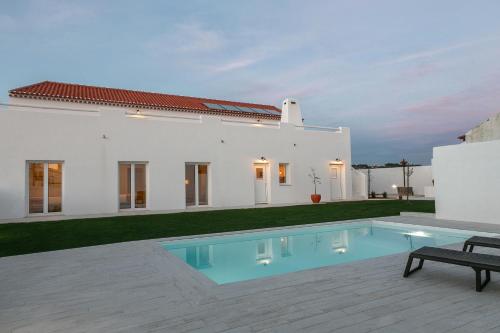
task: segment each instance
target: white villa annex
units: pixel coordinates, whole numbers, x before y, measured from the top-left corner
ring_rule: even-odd
[[[433,152],[432,166],[435,180],[436,218],[445,219],[484,223],[500,224],[500,206],[499,202],[500,192],[500,112],[459,137],[464,143],[454,145],[434,147]]]
[[[352,198],[350,133],[348,128],[329,128],[304,125],[299,104],[295,99],[285,99],[281,110],[273,106],[69,84],[47,81],[11,90],[9,103],[0,108],[0,155],[2,159],[0,166],[0,220],[41,215],[85,215],[114,214],[136,210],[159,211],[179,210],[194,207],[235,207],[259,204],[285,204],[310,202],[313,186],[308,175],[313,167],[321,180],[318,190],[323,202]]]

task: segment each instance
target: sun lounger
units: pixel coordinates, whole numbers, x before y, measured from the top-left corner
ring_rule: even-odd
[[[476,246],[494,248],[500,248],[500,238],[484,237],[477,236],[473,236],[465,241],[463,248],[463,251],[467,251],[472,252],[474,247]]]
[[[450,249],[431,247],[423,247],[410,253],[404,273],[405,278],[416,271],[421,269],[425,260],[447,263],[457,265],[470,267],[475,271],[476,277],[476,291],[480,292],[490,280],[490,271],[500,272],[500,256],[460,251]],[[419,265],[415,268],[411,269],[413,259],[419,259]],[[481,273],[484,269],[486,277],[484,282],[482,282]]]

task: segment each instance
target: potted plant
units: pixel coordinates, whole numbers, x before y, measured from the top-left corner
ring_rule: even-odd
[[[387,192],[383,192],[382,196],[384,196],[382,197],[386,199],[388,196]]]
[[[321,195],[319,194],[317,194],[317,184],[321,184],[321,181],[319,177],[317,176],[314,168],[311,168],[311,172],[309,175],[313,184],[314,184],[314,194],[311,194],[311,199],[313,203],[319,203],[321,199]]]
[[[373,190],[370,194],[371,198],[376,198],[376,192],[374,191]]]

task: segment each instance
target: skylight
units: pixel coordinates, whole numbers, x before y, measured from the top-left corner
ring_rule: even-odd
[[[222,104],[208,103],[204,103],[204,105],[211,109],[220,110],[238,111],[243,112],[256,113],[268,115],[280,115],[280,113],[276,111],[272,110],[252,107],[237,106],[233,105]]]

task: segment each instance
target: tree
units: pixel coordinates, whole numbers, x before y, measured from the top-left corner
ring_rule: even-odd
[[[314,185],[314,193],[316,196],[317,192],[317,184],[321,184],[321,182],[320,177],[317,176],[314,168],[311,168],[311,173],[309,175]]]

